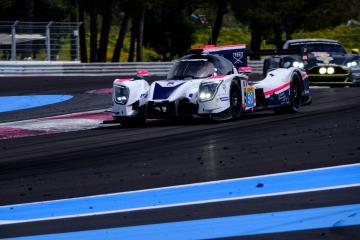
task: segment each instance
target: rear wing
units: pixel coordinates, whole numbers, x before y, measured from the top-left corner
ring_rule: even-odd
[[[247,53],[246,44],[238,44],[236,45],[217,46],[213,45],[206,45],[202,48],[196,48],[188,50],[189,53],[200,54],[202,53],[207,54],[214,54],[222,56],[233,63],[237,70],[241,67],[246,67],[247,65]]]
[[[222,56],[233,63],[237,70],[243,67],[247,67],[247,56],[255,58],[263,56],[272,56],[293,55],[297,55],[304,54],[304,49],[294,50],[261,50],[254,52],[247,48],[247,44],[238,44],[234,45],[227,45],[223,46],[207,45],[201,48],[195,48],[187,50],[189,53],[198,54],[214,54]]]

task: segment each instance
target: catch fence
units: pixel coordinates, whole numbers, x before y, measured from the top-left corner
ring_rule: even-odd
[[[0,22],[0,60],[5,61],[79,61],[79,28],[82,23],[74,22],[30,22],[16,21],[14,22]]]

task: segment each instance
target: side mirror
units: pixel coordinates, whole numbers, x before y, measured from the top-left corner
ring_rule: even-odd
[[[149,75],[149,71],[147,70],[138,70],[136,74],[137,74],[137,76],[141,77],[148,76]]]
[[[357,49],[352,49],[352,54],[359,54],[360,52],[360,51],[357,47]]]
[[[245,67],[239,67],[238,72],[243,73],[247,73],[248,74],[252,72],[252,67],[247,66]]]

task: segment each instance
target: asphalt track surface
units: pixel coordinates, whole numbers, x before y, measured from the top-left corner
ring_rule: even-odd
[[[360,88],[322,88],[313,90],[313,105],[302,108],[301,113],[288,115],[277,115],[270,111],[244,115],[241,120],[221,123],[158,121],[149,121],[143,128],[126,128],[112,125],[92,130],[22,138],[0,140],[0,205],[5,205],[103,194],[227,179],[351,164],[360,163]],[[136,211],[86,217],[14,224],[0,226],[0,238],[142,225],[195,220],[242,215],[318,208],[356,204],[360,204],[360,187],[353,187],[268,197]],[[12,79],[0,78],[2,96],[33,94],[71,94],[75,97],[67,102],[28,110],[0,113],[0,122],[14,121],[74,112],[109,108],[111,103],[110,96],[106,94],[101,95],[85,93],[90,90],[111,87],[112,78],[42,78]],[[227,239],[360,239],[360,225],[336,227],[291,231],[240,237],[231,237]]]

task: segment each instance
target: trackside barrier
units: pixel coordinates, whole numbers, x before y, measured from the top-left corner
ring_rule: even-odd
[[[262,74],[263,70],[263,60],[248,60],[248,66],[252,67],[252,72],[255,73]]]
[[[27,62],[22,61],[12,62],[1,61],[0,64],[0,77],[8,77],[12,76],[16,77],[29,76],[125,76],[134,75],[138,70],[147,69],[151,75],[165,76],[174,63],[175,62],[141,62],[131,63],[127,62],[115,63],[85,63],[63,62],[35,62],[31,61]],[[258,73],[262,72],[262,61],[249,61],[249,66],[253,67],[253,72]]]

